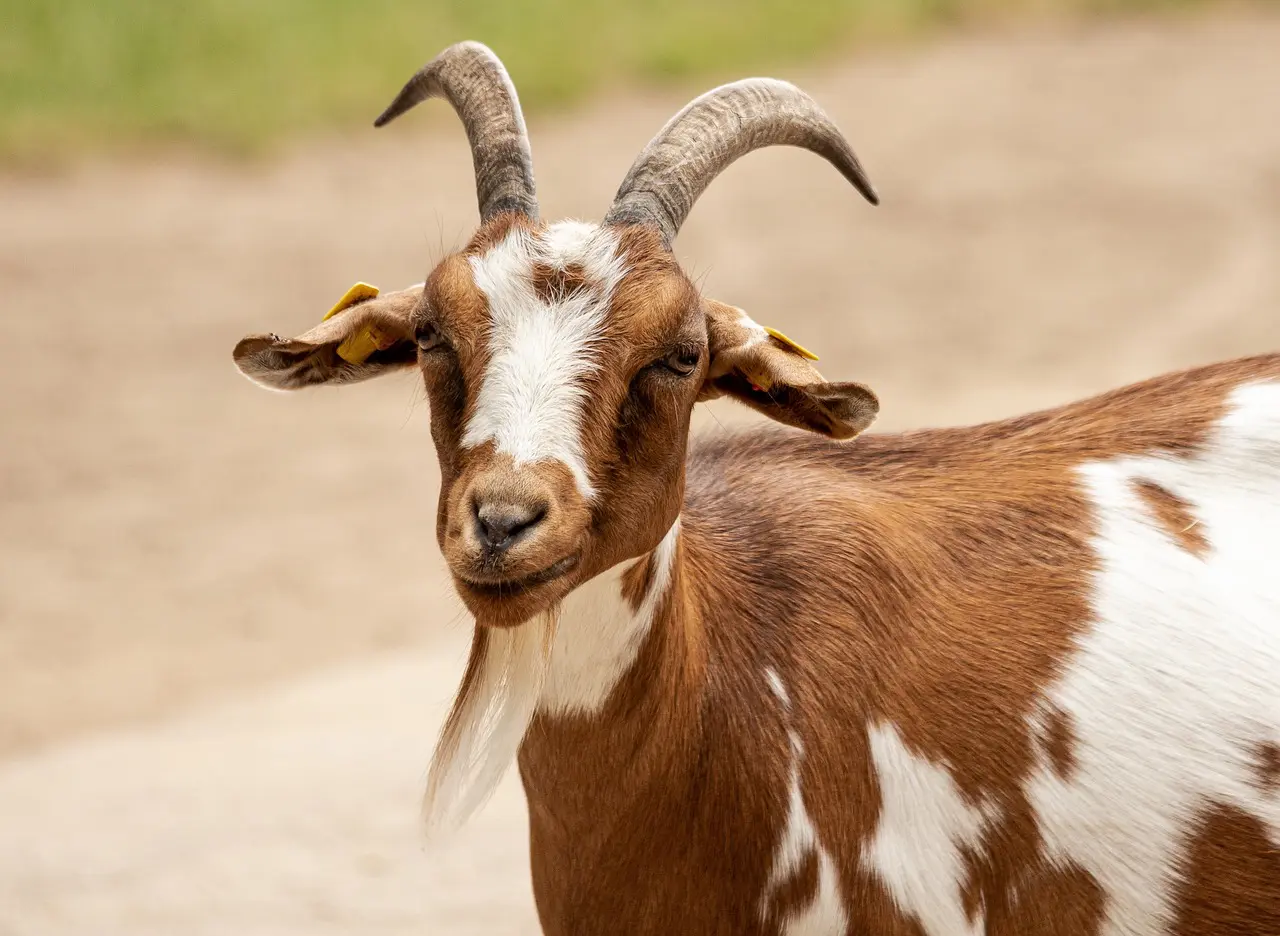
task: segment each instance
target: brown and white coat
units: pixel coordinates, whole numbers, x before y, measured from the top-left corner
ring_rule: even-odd
[[[361,298],[298,339],[251,335],[234,353],[243,373],[275,389],[354,380],[409,366],[422,370],[443,475],[437,536],[476,626],[471,658],[433,765],[426,806],[431,823],[455,823],[477,808],[515,759],[529,802],[534,897],[546,933],[845,934],[852,936],[1277,936],[1280,932],[1280,530],[1280,355],[1250,358],[1170,375],[1051,411],[977,427],[858,437],[876,414],[875,396],[859,384],[825,382],[799,346],[697,292],[668,249],[689,206],[723,164],[760,144],[795,143],[825,155],[869,196],[873,193],[847,146],[808,98],[787,84],[757,80],[719,88],[677,115],[639,159],[604,224],[539,221],[516,92],[488,49],[464,43],[423,68],[388,113],[441,93],[463,114],[478,165],[482,225],[470,243],[410,291]],[[686,443],[693,404],[726,393],[791,426]]]

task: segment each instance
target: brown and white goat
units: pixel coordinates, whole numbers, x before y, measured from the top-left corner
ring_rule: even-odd
[[[1255,357],[1170,375],[1051,411],[975,427],[853,438],[872,422],[878,403],[865,386],[824,381],[799,347],[697,291],[669,249],[694,200],[722,167],[753,148],[787,142],[824,155],[873,201],[874,194],[846,141],[810,98],[791,85],[759,78],[724,86],[692,102],[644,149],[602,225],[538,220],[528,141],[514,90],[498,60],[479,44],[449,48],[407,84],[379,124],[430,96],[446,96],[465,122],[475,161],[482,223],[466,248],[440,262],[422,286],[381,296],[363,292],[301,338],[246,337],[234,355],[245,375],[274,389],[353,381],[416,366],[425,380],[442,478],[436,536],[476,626],[469,663],[433,763],[426,805],[432,822],[465,818],[517,758],[529,806],[533,889],[547,934],[855,934],[859,936],[1277,936],[1280,932],[1280,423],[1280,355]],[[755,430],[686,447],[694,402],[727,394],[800,431]]]

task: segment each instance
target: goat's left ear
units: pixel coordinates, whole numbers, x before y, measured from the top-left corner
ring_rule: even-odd
[[[290,390],[326,383],[338,384],[362,381],[416,364],[417,352],[410,320],[422,294],[422,285],[380,295],[376,287],[357,282],[325,316],[320,324],[292,340],[275,335],[250,335],[240,341],[233,350],[234,363],[243,375],[267,389]]]
[[[699,401],[728,395],[777,421],[839,439],[854,438],[875,420],[879,406],[875,393],[860,383],[828,383],[810,362],[817,357],[779,333],[758,325],[740,309],[712,300],[704,300],[710,360]]]

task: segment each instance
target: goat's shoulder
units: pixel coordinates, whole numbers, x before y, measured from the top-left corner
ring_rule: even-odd
[[[997,710],[993,699],[1027,698],[1064,660],[1088,621],[1097,617],[1095,572],[1107,551],[1122,550],[1127,560],[1120,572],[1135,590],[1164,589],[1178,565],[1229,543],[1221,538],[1280,512],[1280,354],[1172,373],[1058,408],[977,426],[867,435],[851,443],[833,443],[788,430],[754,430],[704,439],[691,450],[685,511],[686,557],[714,619],[734,621],[718,636],[757,668],[802,651],[860,682],[879,683],[886,674],[940,702],[936,723],[945,723],[956,699],[972,690],[974,710]],[[1130,528],[1175,546],[1170,567],[1142,565],[1137,557],[1148,554],[1125,538]],[[949,682],[962,672],[983,672],[984,679],[961,690]]]

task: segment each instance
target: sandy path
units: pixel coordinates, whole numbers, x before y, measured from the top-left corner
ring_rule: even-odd
[[[446,588],[432,536],[437,479],[418,391],[411,378],[291,397],[261,393],[233,374],[228,351],[243,332],[303,330],[357,277],[390,287],[412,282],[474,223],[469,161],[459,128],[443,113],[437,120],[309,147],[266,169],[236,170],[189,163],[96,167],[62,180],[0,179],[0,285],[6,298],[0,417],[0,880],[0,932],[478,932],[497,919],[529,920],[521,807],[513,788],[447,853],[422,854],[412,820],[430,740],[457,675],[464,625]],[[833,172],[808,154],[769,151],[735,166],[702,200],[679,247],[708,290],[820,351],[825,373],[868,381],[882,395],[884,429],[991,417],[1063,400],[1174,367],[1280,346],[1280,56],[1280,17],[1074,33],[965,38],[910,52],[881,53],[825,72],[794,74],[845,126],[886,199],[881,209],[863,207]],[[532,127],[545,214],[598,217],[636,150],[683,99],[674,95],[613,101]],[[721,406],[700,420],[742,418]]]
[[[81,934],[97,936],[188,936],[297,934],[440,934],[538,933],[528,881],[524,805],[516,780],[509,776],[495,799],[456,842],[424,847],[413,820],[420,798],[425,761],[457,667],[455,657],[403,652],[375,657],[272,692],[246,692],[242,698],[154,727],[124,729],[0,766],[0,799],[6,814],[0,837],[0,934]]]

